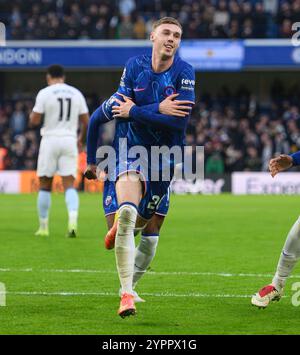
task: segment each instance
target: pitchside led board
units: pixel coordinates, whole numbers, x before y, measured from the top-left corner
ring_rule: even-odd
[[[39,188],[39,181],[35,171],[0,171],[0,193],[31,193],[38,192]],[[83,189],[85,192],[98,193],[103,191],[103,181],[91,180],[83,179],[83,175],[79,172],[75,181],[75,187],[79,189]],[[60,176],[54,176],[53,185],[53,192],[62,192],[64,191],[61,178]],[[84,185],[82,187],[82,180]]]
[[[67,68],[98,69],[121,69],[129,58],[138,55],[151,53],[151,42],[142,40],[119,40],[111,41],[83,40],[81,41],[7,41],[6,46],[0,47],[0,68],[22,69],[44,68],[53,63],[59,63]],[[179,50],[181,57],[192,64],[196,70],[205,71],[239,71],[245,69],[263,68],[261,69],[280,68],[292,69],[300,66],[300,43],[287,39],[275,40],[221,40],[209,41],[203,40],[183,41]]]
[[[270,173],[266,172],[236,172],[232,174],[232,194],[253,194],[257,195],[266,194],[282,194],[286,195],[290,194],[294,195],[296,194],[300,194],[300,173],[296,172],[281,173],[276,175],[276,179],[271,177]]]

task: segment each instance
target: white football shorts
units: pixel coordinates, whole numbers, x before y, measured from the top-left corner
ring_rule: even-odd
[[[77,142],[77,138],[70,136],[44,136],[41,141],[39,151],[37,171],[37,175],[40,176],[53,177],[56,173],[61,176],[67,176],[72,175],[75,179],[77,175],[78,153]]]

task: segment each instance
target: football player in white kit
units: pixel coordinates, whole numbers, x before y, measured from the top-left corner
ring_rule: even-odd
[[[77,190],[73,187],[77,172],[78,148],[81,147],[86,134],[86,130],[89,117],[88,109],[85,98],[79,90],[65,83],[65,78],[63,66],[58,65],[53,65],[48,68],[46,78],[48,86],[40,91],[37,95],[35,105],[30,115],[30,122],[33,126],[41,124],[43,114],[44,116],[43,125],[41,129],[41,133],[42,139],[40,144],[38,160],[37,173],[39,178],[40,186],[38,197],[39,228],[35,235],[45,236],[49,236],[48,222],[48,218],[51,201],[51,190],[53,177],[56,173],[62,177],[63,185],[65,192],[65,199],[68,211],[69,218],[68,225],[68,236],[76,238],[79,201]],[[80,132],[77,139],[77,133],[80,125]]]

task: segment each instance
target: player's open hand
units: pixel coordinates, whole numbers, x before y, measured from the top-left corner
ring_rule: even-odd
[[[88,179],[89,180],[97,179],[96,170],[97,170],[97,166],[92,164],[88,164],[86,169],[84,173],[84,177]]]
[[[281,155],[277,157],[270,160],[269,165],[269,169],[271,173],[272,178],[273,177],[278,173],[285,170],[289,169],[293,164],[293,160],[291,156],[282,154]]]
[[[113,117],[116,118],[129,118],[129,114],[130,110],[135,104],[132,100],[124,95],[117,93],[123,97],[124,102],[116,98],[115,97],[115,101],[120,105],[118,106],[113,106],[112,109]]]
[[[175,100],[175,98],[180,94],[176,93],[169,96],[159,104],[159,112],[162,114],[180,117],[184,117],[188,116],[190,111],[191,111],[192,107],[186,105],[193,104],[195,104],[191,101],[187,100]]]

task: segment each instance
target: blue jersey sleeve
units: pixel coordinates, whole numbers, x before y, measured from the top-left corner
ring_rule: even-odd
[[[290,155],[292,157],[293,161],[293,165],[296,166],[300,165],[300,151],[298,151]]]
[[[176,99],[177,100],[187,100],[191,101],[195,104],[195,73],[194,68],[190,65],[184,61],[184,65],[178,76],[177,81],[176,90],[179,95]]]
[[[133,65],[135,58],[130,58],[125,65],[120,81],[120,83],[117,92],[126,96],[132,99],[133,99],[134,95],[133,90]]]
[[[109,121],[109,120],[106,116],[103,110],[104,102],[101,106],[96,109],[91,116],[89,122],[87,132],[86,142],[87,146],[87,164],[96,164],[96,155],[97,145],[99,133],[99,126]]]
[[[134,105],[130,110],[130,116],[134,121],[155,126],[159,128],[172,129],[170,130],[183,131],[187,123],[187,117],[185,118],[166,115],[154,112],[142,106],[141,107]]]
[[[103,102],[101,106],[96,109],[91,116],[89,121],[86,140],[87,146],[87,164],[96,164],[96,154],[97,146],[99,135],[99,129],[100,125],[104,124],[114,119],[112,112],[112,106],[119,104],[114,100],[117,98],[122,100],[122,96],[115,93],[108,99]]]

